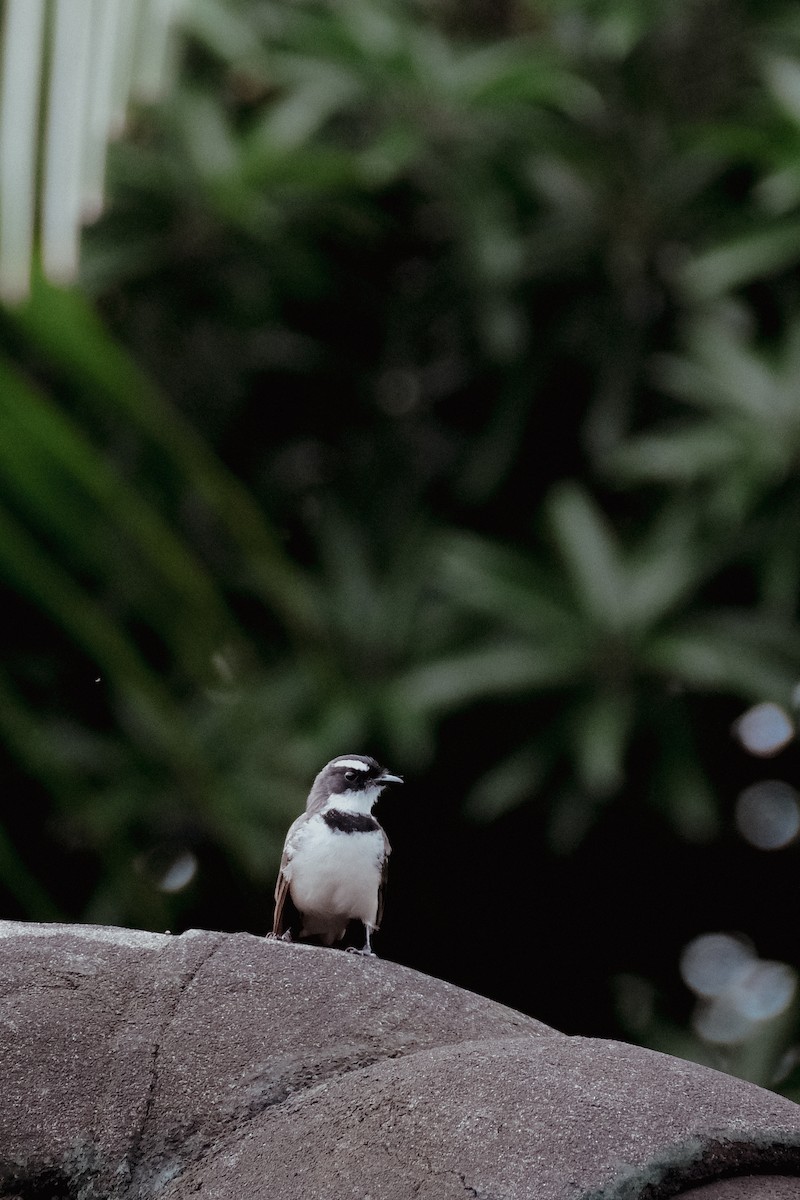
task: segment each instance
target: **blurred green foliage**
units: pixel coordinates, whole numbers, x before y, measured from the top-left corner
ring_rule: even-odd
[[[44,788],[31,799],[54,846],[69,846],[87,866],[80,886],[58,877],[12,813],[0,838],[0,878],[23,912],[160,926],[179,921],[190,902],[154,887],[148,856],[171,846],[213,846],[235,873],[269,889],[286,824],[302,805],[310,774],[341,749],[375,748],[412,776],[435,770],[443,726],[466,746],[477,710],[483,731],[466,811],[487,822],[525,803],[543,808],[553,852],[572,850],[609,807],[625,799],[656,806],[685,840],[706,841],[730,824],[728,777],[702,744],[719,707],[769,699],[790,707],[800,672],[800,473],[800,19],[793,4],[682,0],[660,7],[634,0],[509,0],[504,4],[196,0],[188,7],[184,72],[173,96],[145,113],[112,156],[111,208],[85,240],[82,291],[68,294],[39,282],[28,304],[1,314],[0,568],[14,596],[4,638],[0,724],[7,749]]]

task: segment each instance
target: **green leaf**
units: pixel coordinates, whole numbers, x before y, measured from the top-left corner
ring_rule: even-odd
[[[216,54],[239,66],[252,70],[265,66],[265,57],[257,39],[253,35],[253,25],[244,11],[240,13],[232,6],[219,0],[193,0],[192,4],[186,6],[182,21],[192,34]]]
[[[700,385],[692,397],[697,402],[706,406],[720,407],[743,418],[754,431],[761,428],[770,433],[779,434],[788,431],[800,413],[800,404],[792,381],[787,385],[772,356],[757,350],[735,325],[723,316],[714,316],[693,324],[689,340],[690,353],[698,372],[696,379]],[[680,386],[677,364],[673,363],[675,372],[672,378],[676,386]]]
[[[187,494],[194,494],[205,503],[231,537],[248,566],[249,581],[263,600],[274,608],[287,628],[297,637],[317,637],[319,626],[315,595],[303,573],[283,552],[278,538],[247,491],[223,467],[193,429],[141,373],[124,351],[110,338],[87,303],[79,294],[54,288],[38,278],[29,301],[7,315],[53,365],[68,375],[73,386],[81,387],[84,400],[105,418],[109,403],[166,456],[177,479],[182,480]]]
[[[625,778],[625,758],[635,719],[633,699],[630,695],[619,693],[598,693],[581,704],[570,714],[570,738],[573,749],[576,774],[581,785],[591,796],[599,798],[608,796],[621,788]]]
[[[695,302],[707,302],[780,270],[785,270],[795,266],[800,258],[800,222],[792,219],[781,222],[772,221],[769,228],[745,234],[695,256],[679,271],[679,282],[689,299]]]
[[[595,504],[579,485],[565,482],[556,486],[550,495],[548,505],[550,520],[557,546],[572,583],[577,601],[584,612],[600,627],[610,631],[620,631],[625,625],[624,602],[625,582],[621,553],[611,526]]]
[[[437,659],[401,675],[392,687],[396,706],[407,705],[413,710],[425,713],[446,712],[476,700],[496,696],[500,697],[558,687],[574,680],[583,668],[583,655],[566,645],[532,647],[529,643],[515,643],[508,642]]]
[[[562,580],[546,574],[533,555],[524,555],[468,533],[454,532],[443,536],[436,555],[441,583],[452,603],[465,610],[484,615],[508,628],[529,635],[537,641],[570,644],[576,649],[581,646],[589,650],[582,619],[569,606],[571,596],[565,595]]]
[[[642,630],[649,629],[678,606],[689,603],[694,592],[718,567],[719,552],[711,553],[704,547],[694,518],[683,504],[664,505],[657,519],[628,555],[626,563],[627,584],[625,606],[629,621]]]
[[[25,384],[22,378],[0,359],[0,474],[15,505],[26,509],[37,525],[90,567],[98,579],[109,580],[109,543],[129,540],[126,550],[131,607],[136,607],[139,597],[132,568],[137,556],[154,578],[144,601],[159,631],[186,662],[205,667],[210,647],[230,624],[222,598],[207,571],[161,517],[110,465],[106,455],[93,446],[74,423],[44,396]]]
[[[742,440],[715,420],[652,433],[632,437],[613,451],[608,460],[608,467],[613,477],[626,486],[644,483],[664,483],[683,486],[705,479],[713,479],[740,464],[742,457]]]
[[[126,699],[132,715],[146,727],[147,736],[183,768],[200,777],[201,765],[197,758],[197,749],[177,707],[155,673],[150,670],[124,629],[113,622],[100,605],[47,555],[9,513],[0,508],[0,571],[15,589],[32,600],[67,632]]]
[[[732,629],[723,613],[715,619],[706,617],[703,622],[695,620],[684,627],[658,635],[649,642],[643,653],[643,663],[663,676],[697,690],[721,692],[737,695],[746,700],[788,702],[800,668],[800,658],[796,648],[772,646],[757,623],[744,621]]]
[[[680,835],[689,842],[700,843],[709,842],[719,834],[721,823],[720,803],[699,761],[693,733],[685,712],[674,706],[659,730],[661,744],[656,763],[652,786],[654,797]]]
[[[566,855],[574,852],[585,838],[595,823],[599,812],[596,800],[585,795],[568,786],[558,795],[553,798],[551,811],[546,834],[548,847],[553,855]]]
[[[527,745],[504,759],[478,779],[468,794],[465,805],[467,815],[478,821],[487,822],[496,819],[524,802],[530,802],[538,793],[552,766],[556,755],[555,739],[542,739],[531,745]]]
[[[784,111],[800,127],[800,64],[793,58],[775,53],[764,56],[762,63],[762,70],[769,89]]]
[[[173,102],[172,110],[174,119],[179,123],[181,140],[198,179],[210,183],[236,177],[241,169],[240,143],[233,130],[223,108],[214,97],[200,90],[183,88]]]

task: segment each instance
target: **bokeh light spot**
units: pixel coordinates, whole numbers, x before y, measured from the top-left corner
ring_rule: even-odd
[[[754,951],[745,941],[729,934],[717,933],[702,935],[694,939],[685,947],[680,959],[680,973],[686,985],[699,996],[711,998],[718,996],[729,988],[748,971],[755,961]]]
[[[795,731],[792,720],[781,706],[772,702],[765,702],[753,706],[737,719],[733,726],[733,733],[745,750],[754,755],[761,757],[770,757],[780,752],[794,737]]]
[[[775,1088],[784,1083],[793,1073],[800,1063],[800,1047],[794,1045],[787,1048],[778,1060],[770,1082],[770,1087]]]
[[[165,893],[174,894],[186,888],[194,877],[198,868],[198,862],[196,856],[190,851],[184,851],[175,858],[164,871],[157,884],[159,890]]]
[[[796,988],[796,976],[792,968],[783,962],[761,961],[754,964],[735,985],[730,994],[733,1005],[742,1015],[752,1021],[760,1021],[769,1019],[778,1015],[788,1007],[794,997]]]
[[[752,1031],[753,1022],[734,1005],[730,996],[726,995],[698,1004],[692,1018],[692,1025],[695,1031],[704,1041],[719,1045],[730,1045],[740,1043],[746,1040]]]
[[[788,783],[777,780],[764,780],[749,786],[741,792],[736,803],[735,818],[737,829],[743,838],[759,849],[766,850],[780,849],[792,841],[800,830],[800,805],[797,791]]]

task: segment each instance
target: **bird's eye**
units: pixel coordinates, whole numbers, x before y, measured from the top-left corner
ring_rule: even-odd
[[[357,772],[353,769],[347,769],[344,774],[344,778],[349,782],[354,781],[357,777]]]

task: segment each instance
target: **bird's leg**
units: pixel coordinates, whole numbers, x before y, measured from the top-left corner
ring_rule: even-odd
[[[365,956],[375,956],[371,946],[371,934],[374,928],[366,922],[364,926],[366,938],[364,946],[360,949],[355,947],[348,947],[348,951],[354,953]]]

